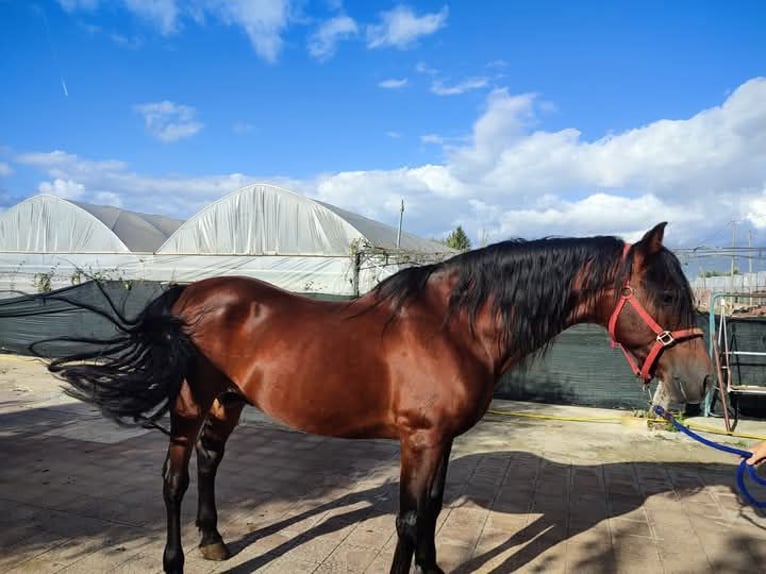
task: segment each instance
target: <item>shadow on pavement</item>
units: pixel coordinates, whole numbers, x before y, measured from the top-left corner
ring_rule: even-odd
[[[630,520],[647,504],[662,516],[662,505],[684,501],[683,506],[674,505],[677,521],[714,520],[719,508],[711,491],[732,501],[735,464],[662,463],[640,462],[597,464],[562,464],[528,452],[506,451],[456,456],[450,464],[444,510],[471,507],[491,510],[491,523],[462,535],[474,549],[456,571],[468,574],[516,548],[493,572],[517,571],[554,546],[594,529],[609,519],[626,517],[621,530],[611,532],[612,545],[596,545],[572,567],[576,571],[615,571],[620,547],[637,543],[647,520]],[[87,552],[121,553],[164,539],[164,512],[160,471],[167,439],[157,432],[126,436],[124,441],[98,442],[100,423],[78,418],[68,409],[45,408],[0,415],[0,448],[5,462],[0,466],[0,501],[7,510],[0,513],[0,545],[4,550],[0,568],[6,570],[44,551],[58,548],[64,566]],[[233,435],[219,473],[218,506],[224,536],[233,519],[243,527],[227,542],[236,554],[276,534],[289,533],[278,544],[265,548],[263,553],[229,569],[233,573],[254,572],[316,538],[337,532],[350,525],[389,515],[392,527],[398,499],[398,448],[394,442],[328,439],[261,425],[245,425]],[[727,537],[729,562],[718,566],[729,571],[755,572],[766,532],[756,521],[751,528]],[[192,526],[196,511],[196,484],[194,479],[184,500],[183,524]],[[89,440],[69,425],[92,425],[94,435]],[[317,517],[316,523],[294,536],[291,527]],[[189,555],[198,541],[185,532],[184,547]],[[437,550],[450,527],[448,520],[437,535]],[[514,517],[516,527],[503,527],[505,517]],[[667,513],[668,528],[673,528],[674,515]]]

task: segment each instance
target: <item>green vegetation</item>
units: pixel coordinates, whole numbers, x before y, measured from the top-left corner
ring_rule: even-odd
[[[723,276],[724,277],[731,276],[731,272],[727,271],[718,271],[710,270],[708,271],[700,271],[699,276],[703,278],[707,278]],[[734,270],[734,275],[739,275],[740,271],[737,269]]]
[[[471,244],[470,240],[460,225],[458,225],[455,230],[450,233],[446,238],[445,243],[448,247],[461,251],[471,250]]]

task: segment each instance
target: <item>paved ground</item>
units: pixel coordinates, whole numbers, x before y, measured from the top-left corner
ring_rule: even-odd
[[[766,518],[740,503],[733,487],[736,458],[698,445],[678,433],[648,431],[641,421],[632,424],[554,421],[490,415],[455,445],[437,539],[440,563],[447,572],[615,572],[762,573],[766,558]],[[164,538],[160,470],[166,443],[158,432],[132,432],[116,429],[82,404],[67,399],[38,363],[0,356],[0,572],[125,573],[159,572]],[[278,427],[250,410],[245,423],[235,432],[219,474],[219,509],[222,531],[236,555],[224,564],[204,561],[197,554],[195,483],[185,498],[184,514],[187,572],[277,572],[284,573],[387,572],[393,551],[397,482],[397,445],[386,441],[349,441],[309,436]],[[588,417],[614,415],[614,411],[499,402],[493,407],[545,414]],[[766,436],[766,423],[745,423],[737,429]],[[724,437],[741,447],[750,442]]]

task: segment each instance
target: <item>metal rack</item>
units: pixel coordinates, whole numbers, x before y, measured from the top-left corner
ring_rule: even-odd
[[[741,372],[742,367],[755,366],[766,368],[766,346],[763,351],[747,349],[740,350],[728,327],[727,317],[734,309],[734,301],[738,298],[748,298],[751,307],[754,299],[766,300],[766,296],[747,295],[731,293],[713,293],[710,298],[709,315],[709,351],[717,368],[719,381],[718,391],[727,430],[731,431],[736,423],[738,412],[737,404],[740,395],[766,395],[766,381],[756,384],[742,381]],[[714,392],[707,397],[704,407],[705,416],[711,415]],[[719,317],[716,321],[716,309],[720,309]],[[733,425],[729,419],[732,414],[734,419]]]

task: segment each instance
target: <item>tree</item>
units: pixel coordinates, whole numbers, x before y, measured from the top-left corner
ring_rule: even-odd
[[[720,271],[710,270],[706,271],[702,270],[699,272],[699,276],[703,278],[722,277],[726,277],[731,276],[732,273],[729,271]],[[739,275],[740,271],[735,268],[733,272],[734,275]]]
[[[448,235],[445,242],[448,247],[461,251],[463,251],[471,249],[471,244],[470,240],[460,225],[458,225],[455,230]]]

